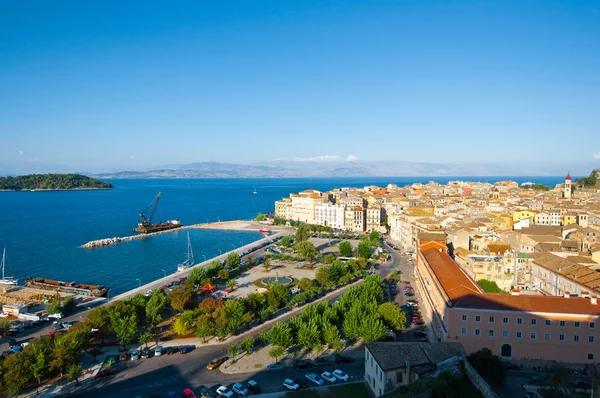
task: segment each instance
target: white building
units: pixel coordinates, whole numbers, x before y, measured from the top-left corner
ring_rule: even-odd
[[[339,204],[323,203],[315,205],[315,224],[320,225],[327,226],[336,229],[345,229],[345,216],[346,204]]]

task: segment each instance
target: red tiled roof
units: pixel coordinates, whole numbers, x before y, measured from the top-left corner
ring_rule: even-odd
[[[422,253],[437,278],[450,299],[453,307],[475,309],[479,308],[484,309],[526,312],[537,312],[586,315],[600,315],[600,304],[592,304],[590,299],[576,297],[568,298],[557,296],[515,295],[499,293],[485,293],[481,289],[450,256],[435,249],[429,249]]]
[[[571,178],[570,173],[568,173],[566,177],[566,180],[569,180],[570,182]]]

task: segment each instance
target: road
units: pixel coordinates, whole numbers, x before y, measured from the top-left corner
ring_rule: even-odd
[[[264,392],[274,392],[283,390],[282,383],[285,378],[293,377],[303,379],[308,370],[295,370],[291,368],[285,368],[282,372],[271,374],[263,370],[241,374],[224,374],[218,370],[208,371],[205,367],[213,358],[227,356],[227,345],[199,347],[186,355],[175,354],[126,363],[125,370],[115,376],[98,380],[86,391],[72,396],[91,397],[130,397],[138,395],[145,397],[155,394],[162,396],[169,391],[181,392],[185,388],[189,387],[198,392],[200,385],[210,386],[221,384],[229,386],[237,382],[243,382],[251,379],[257,381]],[[333,364],[314,368],[310,370],[320,373],[340,369],[352,376],[362,376],[364,372],[364,363],[358,360],[351,364]],[[391,252],[392,260],[383,264],[376,271],[381,277],[385,277],[403,263],[398,252]],[[263,325],[252,330],[249,335],[256,336],[264,330],[269,329],[273,325]],[[343,293],[344,288],[330,296],[327,300],[333,302]],[[291,313],[280,318],[281,323],[286,321],[297,314]],[[248,334],[228,340],[233,343],[248,336]]]
[[[160,288],[169,282],[182,277],[186,277],[193,268],[200,267],[205,268],[214,261],[218,261],[225,260],[230,251],[200,263],[182,272],[175,273],[124,293],[109,300],[102,301],[98,300],[95,304],[89,305],[86,309],[78,311],[74,314],[61,319],[61,322],[78,322],[89,312],[90,308],[108,304],[114,300],[127,298],[146,291]],[[51,329],[51,322],[40,327],[28,330],[16,336],[0,339],[0,353],[9,350],[8,342],[11,338],[15,338],[20,343],[48,334]],[[269,236],[231,251],[240,253],[263,242],[294,232],[288,228],[281,228],[277,230],[273,229],[274,233]],[[252,254],[257,256],[264,252],[264,248]]]

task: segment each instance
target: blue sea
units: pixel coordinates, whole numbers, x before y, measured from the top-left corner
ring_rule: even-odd
[[[163,276],[163,269],[169,274],[175,272],[178,263],[184,260],[187,252],[187,232],[189,231],[196,261],[202,261],[256,240],[261,237],[258,232],[199,230],[182,230],[100,248],[84,249],[79,246],[89,241],[109,237],[134,235],[132,229],[137,225],[138,215],[152,200],[158,192],[162,192],[154,220],[158,221],[178,218],[186,225],[209,222],[252,219],[260,212],[273,212],[275,201],[305,189],[329,190],[338,187],[361,187],[369,185],[385,186],[390,182],[401,186],[419,182],[437,181],[443,183],[453,180],[486,181],[490,182],[511,179],[520,183],[530,181],[552,186],[565,180],[561,177],[420,177],[285,179],[163,179],[109,180],[114,186],[114,190],[33,192],[0,192],[0,249],[6,246],[7,254],[6,276],[18,277],[21,284],[25,278],[36,276],[69,281],[108,285],[113,296],[138,286],[138,277],[144,284]]]

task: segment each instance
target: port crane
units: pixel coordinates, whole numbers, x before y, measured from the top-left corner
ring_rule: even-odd
[[[149,205],[140,213],[139,212],[140,221],[137,225],[141,228],[150,226],[158,204],[160,196],[161,196],[161,192],[158,192],[157,196],[153,199]]]

